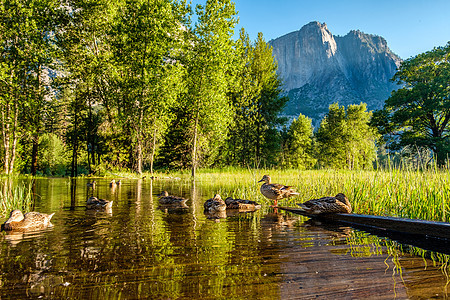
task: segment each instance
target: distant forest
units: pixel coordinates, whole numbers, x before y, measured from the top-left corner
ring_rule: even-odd
[[[198,167],[279,167],[303,169],[321,167],[356,169],[373,168],[374,162],[396,151],[429,162],[435,157],[439,163],[443,163],[450,148],[447,129],[449,118],[449,46],[438,48],[405,61],[394,78],[405,87],[392,93],[383,109],[372,114],[363,103],[346,107],[333,104],[317,129],[313,130],[310,119],[301,115],[290,124],[280,114],[287,102],[272,51],[261,32],[253,42],[242,28],[239,39],[233,39],[237,18],[234,3],[229,0],[209,0],[193,8],[186,1],[164,0],[26,0],[4,0],[0,5],[0,65],[0,105],[2,124],[0,158],[4,174],[23,173],[36,175],[75,176],[82,174],[100,174],[106,170],[126,169],[137,173],[189,168],[194,176]]]

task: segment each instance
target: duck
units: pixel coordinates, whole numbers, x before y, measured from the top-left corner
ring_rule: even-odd
[[[215,194],[213,198],[207,200],[204,204],[205,213],[206,212],[207,212],[211,213],[225,211],[227,207],[225,202],[222,200],[220,195],[219,194]]]
[[[291,186],[287,186],[280,184],[275,183],[271,183],[271,177],[268,175],[264,175],[262,179],[257,182],[264,182],[260,188],[261,193],[267,198],[273,200],[274,200],[274,206],[277,206],[277,201],[281,199],[290,197],[296,195],[300,195],[294,190],[293,190]]]
[[[51,218],[53,217],[54,213],[50,214],[41,213],[37,212],[30,212],[23,214],[21,210],[13,210],[10,214],[9,218],[2,226],[2,230],[8,231],[11,230],[22,230],[39,229],[43,229],[49,226],[54,226],[50,222]]]
[[[90,182],[87,183],[87,187],[89,187],[87,188],[92,187],[94,190],[96,183],[95,179],[94,181]]]
[[[116,187],[116,183],[115,179],[112,179],[109,184],[109,185],[111,188]]]
[[[318,199],[314,199],[298,204],[305,212],[312,215],[316,215],[330,213],[351,213],[352,209],[351,205],[347,197],[343,193],[339,193],[333,197],[323,197]]]
[[[227,210],[228,209],[233,209],[252,210],[257,210],[261,208],[261,205],[255,202],[255,201],[239,199],[234,199],[231,197],[227,197],[225,200]]]
[[[186,204],[187,199],[181,197],[169,195],[170,194],[166,191],[164,191],[157,195],[159,197],[159,203],[163,205],[173,205],[186,206],[185,202]]]
[[[86,208],[89,209],[111,209],[112,207],[113,201],[106,200],[104,199],[100,199],[96,197],[92,196],[93,197],[89,197],[86,203]]]

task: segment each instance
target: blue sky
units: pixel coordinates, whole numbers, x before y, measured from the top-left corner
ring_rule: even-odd
[[[236,29],[237,34],[242,26],[254,41],[258,32],[262,32],[267,41],[299,29],[304,25],[312,21],[325,22],[332,34],[343,36],[351,30],[359,30],[369,34],[375,34],[384,37],[387,41],[389,48],[403,59],[428,51],[438,46],[445,46],[450,39],[450,0],[352,0],[280,0],[276,1],[266,0],[234,0],[240,21]],[[207,0],[192,0],[193,4],[204,4]]]

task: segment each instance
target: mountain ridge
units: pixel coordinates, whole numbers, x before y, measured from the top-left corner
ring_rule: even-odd
[[[328,106],[332,103],[337,102],[341,105],[358,104],[362,102],[367,103],[369,110],[380,109],[393,90],[398,86],[391,80],[402,60],[390,50],[385,39],[379,35],[367,34],[359,30],[352,30],[344,36],[334,36],[328,29],[326,23],[314,21],[305,25],[299,30],[287,34],[267,42],[273,47],[273,54],[278,64],[278,73],[282,80],[284,89],[290,100],[287,104],[284,113],[287,117],[295,118],[301,113],[313,119],[315,127],[328,111]]]

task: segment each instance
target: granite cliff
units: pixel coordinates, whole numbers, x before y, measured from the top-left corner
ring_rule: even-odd
[[[283,81],[284,89],[290,99],[285,109],[285,114],[290,117],[296,117],[301,113],[313,119],[313,123],[316,127],[328,110],[328,106],[332,103],[337,102],[341,105],[357,104],[365,102],[370,110],[381,108],[393,89],[397,87],[391,80],[402,60],[388,48],[386,40],[379,36],[368,34],[355,30],[342,37],[332,35],[325,23],[312,22],[302,27],[299,31],[290,33],[269,42],[273,48],[273,54],[278,63],[278,72]]]

